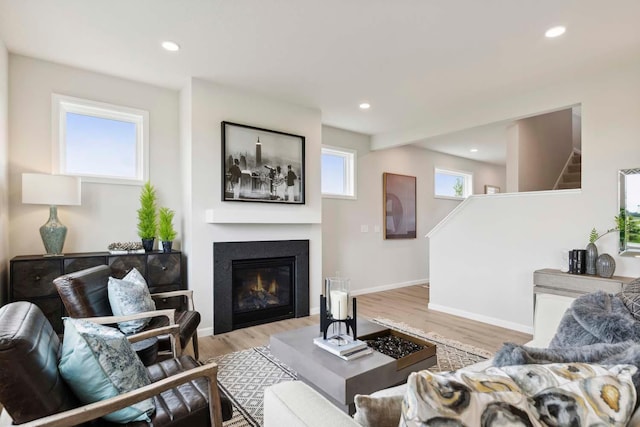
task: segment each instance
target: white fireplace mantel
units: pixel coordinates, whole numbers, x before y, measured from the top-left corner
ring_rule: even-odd
[[[205,222],[216,224],[321,224],[321,213],[306,211],[302,210],[297,214],[278,212],[249,210],[223,209],[205,209]]]

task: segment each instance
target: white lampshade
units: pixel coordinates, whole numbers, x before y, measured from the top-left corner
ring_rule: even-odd
[[[22,173],[22,203],[27,204],[38,204],[62,206],[65,205],[81,205],[81,181],[79,177],[29,173]]]

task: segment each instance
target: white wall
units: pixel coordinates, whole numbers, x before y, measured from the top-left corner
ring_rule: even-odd
[[[582,104],[582,189],[577,192],[560,192],[552,197],[523,193],[470,202],[432,235],[430,242],[432,256],[430,261],[431,305],[450,312],[465,312],[470,316],[479,316],[494,323],[530,328],[532,323],[532,274],[534,270],[547,267],[558,268],[561,250],[586,247],[590,229],[604,230],[613,227],[618,208],[617,170],[640,166],[639,134],[640,130],[640,63],[636,62],[598,75],[585,76],[492,105],[476,106],[480,120],[501,120],[509,117],[531,115],[569,105]],[[598,241],[599,252],[614,254],[617,265],[616,274],[634,277],[640,276],[640,259],[617,256],[616,238],[613,234]],[[457,124],[468,127],[470,117],[462,115]],[[451,256],[453,248],[465,250]]]
[[[552,190],[566,163],[572,151],[573,140],[572,135],[572,109],[566,109],[561,111],[545,114],[517,121],[515,125],[519,127],[518,138],[518,190],[522,192]]]
[[[9,241],[8,237],[9,231],[8,225],[9,221],[8,198],[8,168],[9,164],[8,155],[8,69],[9,65],[8,52],[2,40],[0,40],[0,305],[5,301],[8,279]]]
[[[191,157],[182,164],[190,164],[190,170],[184,169],[183,179],[189,180],[191,219],[187,233],[190,238],[188,245],[188,271],[190,288],[194,290],[197,307],[202,316],[201,328],[213,328],[213,242],[236,241],[310,239],[310,306],[312,311],[318,310],[322,279],[322,243],[321,228],[319,224],[303,223],[294,224],[302,218],[321,218],[320,178],[321,115],[319,110],[294,105],[263,97],[237,89],[192,78],[190,88],[183,90],[181,104],[190,103],[191,136],[182,131],[183,144],[190,145],[181,151]],[[306,136],[306,160],[305,165],[306,205],[291,205],[221,201],[221,121],[228,121]],[[240,219],[249,216],[266,222],[276,218],[281,224],[211,223],[204,222],[206,210],[212,210],[218,215]],[[185,112],[182,123],[190,121]]]
[[[429,277],[428,259],[429,255],[428,242],[422,237],[461,202],[434,198],[434,167],[440,167],[472,172],[474,177],[474,193],[483,194],[485,184],[505,187],[505,168],[410,146],[370,152],[368,136],[323,125],[322,132],[323,144],[353,149],[358,151],[357,200],[324,198],[322,208],[323,276],[332,276],[339,272],[342,276],[351,278],[351,288],[356,292],[366,292],[425,282]],[[376,232],[374,227],[383,227],[382,190],[382,172],[389,172],[417,176],[417,239],[384,240],[380,231]],[[360,232],[363,225],[368,226],[368,232]]]
[[[9,59],[10,120],[9,175],[10,238],[9,245],[11,256],[43,253],[44,249],[38,230],[48,217],[48,207],[39,205],[22,205],[21,200],[21,174],[25,172],[52,173],[51,94],[55,93],[147,110],[150,118],[150,180],[157,190],[160,206],[167,206],[176,211],[176,225],[182,222],[182,210],[178,112],[179,94],[175,91],[18,55],[10,54]],[[82,183],[82,206],[59,207],[59,219],[69,227],[64,252],[104,251],[111,241],[137,241],[137,217],[139,186],[90,183]],[[177,249],[183,232],[179,230]]]

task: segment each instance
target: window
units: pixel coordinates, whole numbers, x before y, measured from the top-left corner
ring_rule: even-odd
[[[472,194],[473,184],[473,178],[471,173],[459,171],[442,169],[436,168],[435,171],[434,181],[435,185],[435,197],[443,198],[460,199],[460,200],[466,198]]]
[[[52,98],[53,148],[53,173],[68,175],[81,176],[83,181],[125,184],[141,184],[148,179],[148,112],[140,110],[54,94]]]
[[[322,195],[326,197],[347,198],[352,199],[356,199],[356,151],[341,148],[322,146],[321,173],[321,185]]]

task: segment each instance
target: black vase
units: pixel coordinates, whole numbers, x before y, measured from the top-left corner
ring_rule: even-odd
[[[166,253],[170,253],[172,250],[172,241],[162,241],[163,252]]]
[[[145,252],[149,252],[153,251],[154,241],[156,239],[152,238],[150,239],[142,239],[142,244],[145,251]]]

